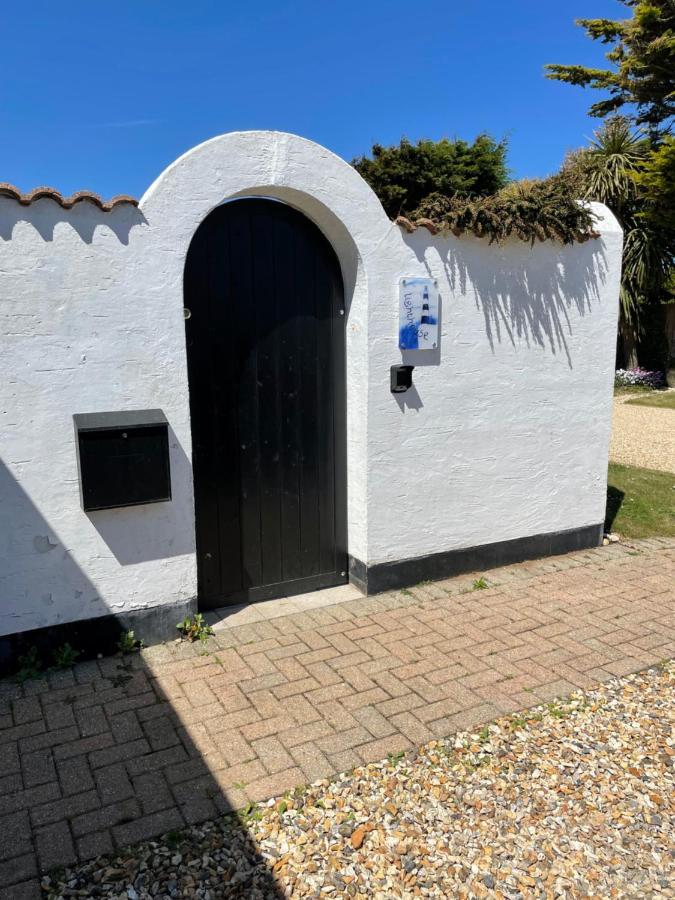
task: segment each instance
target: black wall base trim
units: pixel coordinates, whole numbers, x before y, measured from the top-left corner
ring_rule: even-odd
[[[134,610],[124,613],[71,622],[0,637],[0,677],[14,673],[19,667],[19,658],[25,655],[32,647],[36,647],[38,658],[45,670],[53,664],[53,651],[66,643],[79,652],[78,660],[94,659],[100,654],[105,656],[116,652],[119,638],[122,633],[133,630],[136,638],[148,646],[178,637],[176,626],[178,622],[197,611],[197,599],[193,598],[156,607]]]
[[[350,556],[349,565],[349,580],[367,595],[414,585],[422,581],[440,579],[543,557],[597,547],[602,543],[603,523],[570,530],[531,536],[464,549],[452,550],[431,555],[368,566],[358,559]]]
[[[368,594],[368,567],[360,560],[349,555],[349,581],[365,594]]]

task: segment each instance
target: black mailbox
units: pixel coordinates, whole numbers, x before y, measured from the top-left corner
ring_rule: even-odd
[[[93,413],[74,415],[82,504],[84,510],[89,511],[168,501],[171,497],[171,491],[167,420],[160,409],[120,412]]]

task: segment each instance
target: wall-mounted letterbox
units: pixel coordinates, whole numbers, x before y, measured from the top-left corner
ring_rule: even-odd
[[[167,420],[160,409],[112,412],[74,415],[82,504],[84,510],[89,511],[168,501],[171,497],[171,490]]]

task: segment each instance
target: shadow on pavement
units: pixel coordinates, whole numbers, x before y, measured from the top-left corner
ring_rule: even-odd
[[[79,877],[69,874],[66,886],[71,896],[258,898],[281,898],[287,896],[250,837],[245,822],[233,811],[247,805],[246,778],[260,777],[260,762],[236,759],[238,750],[232,743],[233,720],[225,699],[239,677],[235,667],[229,667],[226,649],[199,660],[200,650],[191,645],[180,645],[170,676],[163,665],[161,679],[139,653],[79,663],[67,670],[52,671],[21,686],[11,679],[0,680],[0,787],[0,899],[17,900],[50,896],[41,892],[39,880],[42,873],[102,856]],[[209,674],[209,695],[200,706],[199,690],[186,701],[197,663],[201,674],[217,666],[219,675]],[[140,856],[126,849],[162,835],[166,838]],[[183,828],[216,819],[189,838],[189,857]],[[181,869],[179,854],[201,862]],[[213,701],[212,718],[206,705]]]

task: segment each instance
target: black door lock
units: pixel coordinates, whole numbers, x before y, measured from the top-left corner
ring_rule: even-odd
[[[393,365],[390,370],[390,388],[392,393],[397,393],[404,392],[412,387],[412,373],[415,366],[409,365]]]

